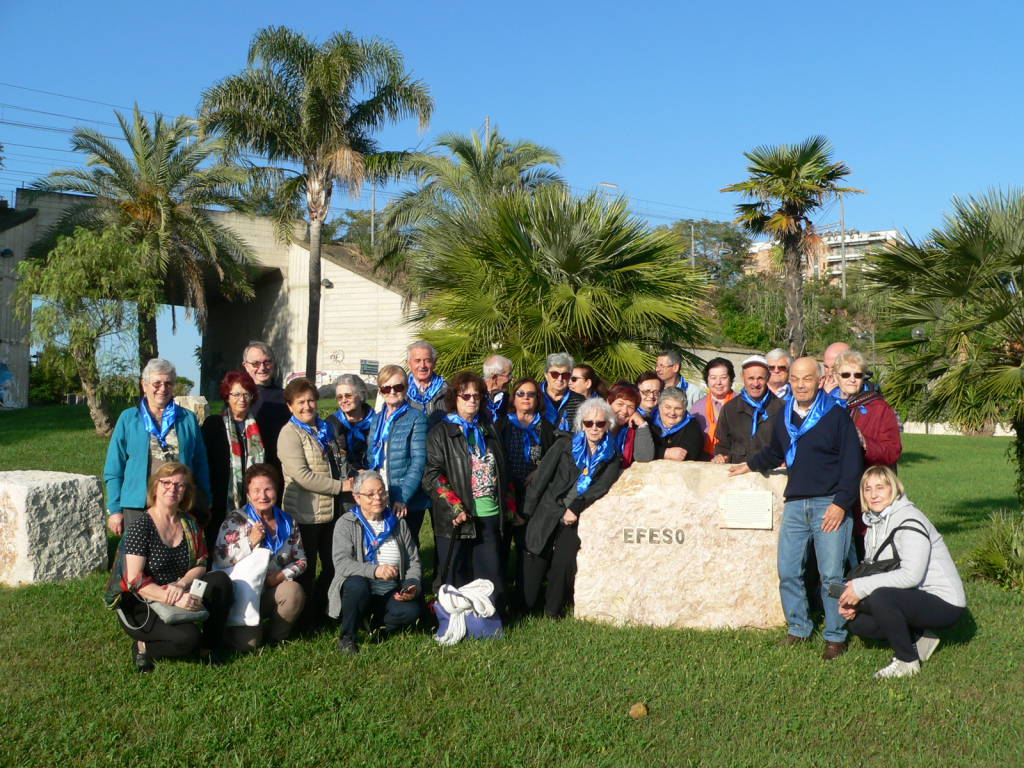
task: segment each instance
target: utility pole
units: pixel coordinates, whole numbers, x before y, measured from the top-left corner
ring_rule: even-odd
[[[375,246],[375,199],[376,185],[374,180],[371,185],[371,202],[370,239],[371,251]]]
[[[694,227],[693,223],[690,224],[691,234],[691,253],[690,257],[691,263],[691,267],[695,269],[695,240]]]
[[[845,226],[844,197],[842,192],[839,193],[840,209],[840,216],[841,238],[840,248],[841,252],[841,295],[845,301],[847,297],[846,263],[846,237]]]

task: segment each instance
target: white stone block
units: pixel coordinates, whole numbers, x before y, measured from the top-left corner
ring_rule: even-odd
[[[626,470],[607,495],[582,513],[579,521],[581,544],[575,588],[575,617],[616,624],[683,628],[771,628],[785,624],[780,602],[776,550],[784,500],[785,474],[777,473],[766,477],[755,473],[729,478],[727,465],[698,462],[659,461],[635,464]],[[719,495],[726,490],[771,492],[771,529],[724,528],[725,517],[719,507]]]
[[[193,412],[201,426],[210,413],[208,402],[206,396],[176,396],[174,400],[176,404]]]
[[[43,581],[58,581],[79,578],[98,568],[106,568],[107,548],[102,484],[97,476],[45,471],[0,471],[0,583],[15,585]]]

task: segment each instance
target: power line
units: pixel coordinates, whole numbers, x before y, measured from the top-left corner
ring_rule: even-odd
[[[61,113],[53,112],[4,103],[0,103],[0,108],[6,108],[39,114],[100,124],[117,128],[119,125],[108,121],[104,121]]]
[[[118,109],[129,110],[134,108],[77,96],[45,90],[32,88],[4,82],[0,82],[0,86],[3,86],[20,90],[55,96],[68,99],[105,106]],[[158,114],[150,110],[139,110],[151,114]]]

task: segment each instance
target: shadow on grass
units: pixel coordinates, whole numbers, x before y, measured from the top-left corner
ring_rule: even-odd
[[[898,463],[900,467],[918,464],[933,461],[937,460],[934,455],[913,451],[904,451],[901,455]]]
[[[937,633],[941,636],[942,642],[948,645],[967,645],[975,636],[978,628],[972,613],[968,607],[953,627]]]
[[[987,526],[992,513],[1002,509],[1019,509],[1019,503],[1015,496],[1003,496],[976,499],[972,499],[969,505],[961,505],[943,511],[943,517],[948,518],[953,517],[952,521],[945,519],[935,526],[944,537],[970,531],[976,530]]]

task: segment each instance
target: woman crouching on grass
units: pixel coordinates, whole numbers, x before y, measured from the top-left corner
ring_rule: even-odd
[[[110,608],[116,608],[123,629],[132,639],[131,657],[136,670],[145,673],[153,671],[153,659],[189,655],[199,646],[201,657],[213,664],[222,663],[221,648],[226,620],[233,598],[232,584],[228,576],[221,572],[207,573],[207,552],[203,531],[190,512],[196,492],[190,469],[179,461],[161,465],[149,480],[146,511],[134,521],[121,540],[104,600]],[[193,593],[193,586],[198,581],[206,583],[202,598]]]
[[[960,577],[942,536],[906,496],[903,485],[889,466],[873,466],[864,472],[861,483],[861,502],[866,525],[865,548],[868,562],[899,558],[898,569],[850,580],[839,599],[840,614],[849,621],[848,628],[856,636],[887,641],[895,653],[891,663],[874,674],[878,678],[902,677],[916,674],[938,645],[939,639],[931,630],[949,627],[956,623],[966,606],[966,598]]]

